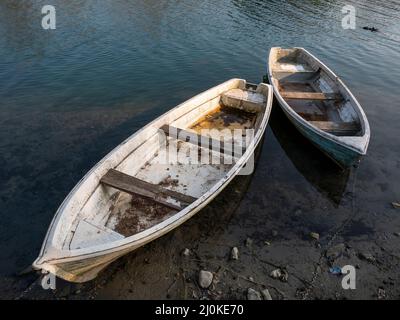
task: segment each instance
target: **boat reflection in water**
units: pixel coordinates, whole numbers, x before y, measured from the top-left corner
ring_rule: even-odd
[[[334,205],[339,206],[344,195],[350,175],[350,170],[343,170],[339,167],[306,139],[301,135],[285,116],[275,101],[269,124],[277,140],[288,157],[296,168],[318,191],[329,199]]]

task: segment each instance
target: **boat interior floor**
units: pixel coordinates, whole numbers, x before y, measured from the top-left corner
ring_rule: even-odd
[[[152,153],[138,169],[132,169],[142,157],[133,156],[115,169],[111,169],[101,178],[99,199],[104,199],[102,214],[94,214],[79,221],[73,231],[73,235],[64,244],[70,249],[76,249],[117,239],[128,237],[147,229],[167,219],[183,209],[208,191],[219,181],[226,176],[238,159],[234,152],[227,154],[224,149],[228,146],[222,142],[219,149],[215,149],[212,145],[216,140],[222,140],[221,137],[211,137],[206,135],[212,143],[208,148],[193,142],[203,140],[203,129],[226,129],[230,131],[237,129],[253,129],[257,127],[265,112],[257,112],[258,103],[264,103],[263,96],[256,94],[252,91],[234,89],[228,101],[237,102],[234,95],[244,95],[246,101],[237,104],[240,108],[228,106],[221,101],[198,116],[181,122],[175,121],[177,127],[166,125],[160,128],[160,132],[167,133],[166,141],[162,142],[156,136],[145,150]],[[238,140],[234,138],[230,141],[233,151],[235,143],[243,148],[243,136]],[[247,103],[252,112],[240,109]],[[175,136],[171,135],[171,129],[181,133]],[[246,150],[242,149],[240,155]]]
[[[279,88],[281,96],[285,99],[289,106],[304,119],[321,130],[339,136],[351,136],[356,135],[360,132],[361,128],[360,124],[355,121],[348,122],[343,120],[340,114],[340,110],[346,103],[340,93],[328,88],[323,88],[321,77],[319,74],[311,80],[295,81],[279,81]]]

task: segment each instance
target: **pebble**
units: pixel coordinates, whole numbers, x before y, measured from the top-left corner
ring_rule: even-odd
[[[318,241],[320,237],[319,233],[313,232],[311,232],[310,235],[311,238],[317,240]]]
[[[270,274],[271,277],[275,279],[277,279],[281,276],[281,272],[280,269],[275,269],[277,270],[273,270]]]
[[[368,253],[360,253],[359,256],[360,259],[365,260],[369,262],[375,262],[376,260],[372,254]]]
[[[400,203],[398,202],[392,202],[392,206],[395,208],[400,209]]]
[[[231,259],[234,260],[238,260],[239,258],[239,251],[237,247],[233,247],[231,253]]]
[[[378,288],[377,296],[379,300],[386,299],[386,294],[385,289],[380,287],[381,288]]]
[[[199,284],[201,288],[207,289],[211,284],[213,280],[213,275],[211,272],[203,270],[201,270],[199,274]]]
[[[264,243],[266,246],[270,246],[272,244],[268,241],[264,241]]]
[[[182,251],[183,256],[189,256],[191,252],[190,249],[186,248],[185,248],[183,252]]]
[[[245,243],[246,247],[251,247],[253,243],[253,240],[249,238],[247,238]]]
[[[288,279],[288,273],[286,271],[279,269],[274,269],[270,274],[270,275],[272,278],[281,280],[282,282],[286,282]]]
[[[261,295],[259,292],[251,288],[249,288],[247,294],[247,299],[250,300],[262,300]]]
[[[270,293],[268,289],[264,289],[262,292],[263,298],[264,296],[264,300],[273,300],[271,295],[270,294]]]

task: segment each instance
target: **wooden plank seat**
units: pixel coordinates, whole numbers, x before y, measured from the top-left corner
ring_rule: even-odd
[[[314,92],[282,92],[281,95],[284,99],[306,100],[341,100],[342,98],[341,94],[336,93],[332,93]]]
[[[160,129],[168,136],[196,145],[199,147],[207,147],[211,150],[217,151],[223,154],[227,154],[236,157],[241,157],[245,152],[247,148],[241,147],[235,147],[233,144],[225,143],[222,141],[214,139],[210,137],[200,135],[196,133],[187,131],[183,129],[178,128],[167,125],[163,125]],[[239,151],[235,150],[239,148]]]
[[[309,123],[324,131],[332,134],[344,136],[347,135],[353,135],[359,131],[360,129],[359,124],[356,122],[343,122],[323,121],[309,121]]]
[[[130,194],[143,196],[168,207],[180,211],[186,206],[197,200],[196,198],[171,190],[162,187],[139,179],[116,170],[110,169],[101,179],[101,183],[114,188]],[[166,201],[168,197],[181,204],[181,206]]]
[[[296,82],[300,81],[302,82],[306,81],[310,81],[317,78],[320,74],[320,70],[314,71],[316,70],[305,70],[297,69],[299,70],[281,69],[274,69],[273,72],[274,78],[277,80],[285,82]]]
[[[244,90],[236,88],[237,89],[232,89],[226,92],[221,95],[221,99],[222,103],[226,106],[243,110],[252,113],[258,113],[262,111],[266,102],[266,98],[263,94],[256,92],[252,90]]]

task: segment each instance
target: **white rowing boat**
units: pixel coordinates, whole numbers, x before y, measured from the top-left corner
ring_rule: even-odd
[[[358,163],[361,157],[366,154],[370,138],[370,127],[364,111],[354,96],[337,75],[313,55],[303,48],[297,48],[285,49],[276,47],[271,49],[269,59],[269,80],[273,87],[277,99],[282,109],[288,118],[300,132],[320,149],[342,167],[349,167]]]
[[[272,88],[267,84],[251,85],[240,79],[232,79],[200,94],[174,108],[135,133],[112,151],[89,171],[64,200],[51,223],[38,258],[33,264],[35,268],[73,282],[84,282],[95,278],[102,269],[121,256],[165,234],[186,221],[216,197],[236,175],[240,174],[249,162],[265,131],[272,106],[273,94]],[[218,135],[205,129],[217,129]]]

